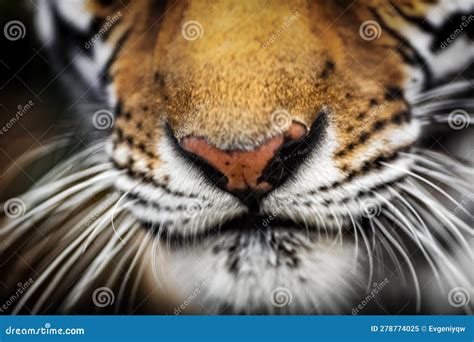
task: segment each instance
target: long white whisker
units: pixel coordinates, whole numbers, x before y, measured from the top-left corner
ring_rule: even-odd
[[[373,218],[374,221],[379,228],[382,232],[398,251],[404,259],[409,269],[413,279],[415,289],[416,297],[416,308],[418,312],[421,310],[421,295],[418,278],[414,267],[410,259],[410,257],[406,252],[403,247],[399,244],[397,240],[393,238],[393,237],[384,226],[377,218]]]
[[[381,164],[390,168],[396,169],[400,171],[404,172],[425,183],[429,185],[443,195],[449,200],[453,203],[458,206],[468,215],[472,218],[472,215],[457,201],[450,195],[448,193],[432,182],[427,180],[424,178],[406,169],[401,168],[394,165],[389,164],[385,162],[381,162]]]
[[[435,98],[442,96],[446,96],[454,94],[458,94],[464,90],[468,90],[472,88],[472,83],[473,85],[474,80],[462,80],[437,87],[425,92],[422,92],[413,97],[412,102],[414,103],[418,103]]]

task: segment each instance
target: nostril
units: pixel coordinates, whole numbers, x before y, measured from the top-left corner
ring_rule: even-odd
[[[320,112],[308,132],[305,126],[301,125],[292,125],[287,133],[292,135],[285,140],[278,152],[273,159],[267,166],[263,172],[259,180],[264,181],[270,184],[272,188],[276,188],[286,181],[301,165],[311,152],[315,149],[326,133],[327,119],[325,112]]]
[[[184,150],[196,156],[224,176],[226,180],[225,189],[232,192],[237,192],[245,190],[249,188],[253,190],[266,191],[270,191],[270,185],[266,182],[258,180],[264,169],[273,158],[282,145],[284,141],[283,135],[279,135],[250,151],[242,150],[223,150],[216,147],[207,142],[204,138],[194,137],[189,137],[185,138],[181,141],[181,145]]]
[[[280,185],[288,176],[289,170],[298,165],[300,157],[306,156],[309,151],[307,140],[308,132],[306,126],[297,122],[293,122],[285,133],[277,135],[251,151],[243,150],[224,150],[212,145],[203,137],[188,136],[182,139],[179,143],[185,153],[206,175],[216,185],[232,193],[246,203],[251,202],[259,202],[261,198],[275,187]]]

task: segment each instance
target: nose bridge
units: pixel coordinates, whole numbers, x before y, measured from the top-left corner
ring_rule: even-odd
[[[243,146],[247,147],[256,142],[260,144],[288,128],[279,126],[272,121],[274,112],[283,108],[291,114],[291,118],[310,126],[312,117],[319,101],[315,79],[322,59],[315,35],[311,31],[305,2],[291,2],[279,0],[269,2],[225,0],[214,6],[205,1],[194,1],[183,7],[179,14],[174,6],[170,12],[175,14],[165,16],[156,46],[156,68],[163,79],[162,87],[156,92],[160,98],[160,105],[178,140],[187,136],[205,136],[210,143],[222,149],[232,149]],[[185,24],[194,24],[199,34],[195,37],[186,36]],[[249,18],[244,25],[241,18]]]

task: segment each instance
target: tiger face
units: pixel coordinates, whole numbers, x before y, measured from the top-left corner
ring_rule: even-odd
[[[184,235],[203,233],[215,226],[245,214],[268,215],[278,210],[278,218],[291,220],[295,216],[312,225],[317,224],[313,211],[317,211],[334,227],[334,214],[348,216],[340,201],[349,200],[350,211],[356,216],[362,213],[359,205],[351,200],[360,191],[367,190],[364,181],[372,187],[391,182],[405,174],[386,167],[380,168],[378,161],[391,160],[407,165],[397,154],[415,141],[418,133],[418,123],[411,120],[402,89],[409,77],[401,56],[393,51],[399,41],[387,34],[374,44],[359,37],[359,24],[374,17],[366,5],[357,5],[346,11],[345,5],[298,2],[290,4],[285,2],[242,4],[223,2],[212,5],[198,1],[160,9],[142,3],[129,5],[130,18],[124,17],[122,26],[132,20],[123,48],[110,68],[119,105],[111,156],[118,166],[131,173],[118,183],[120,188],[136,197],[135,214],[146,223],[163,224],[164,217],[169,230]],[[175,209],[195,205],[202,211],[190,221],[180,210],[151,209],[162,201],[162,196],[171,196]],[[265,46],[266,39],[270,41],[282,17],[292,21],[284,32]],[[143,32],[161,11],[167,11],[153,29]],[[260,25],[239,28],[239,22],[246,17]],[[341,16],[338,28],[328,30],[332,21]],[[194,22],[197,39],[189,36]],[[331,198],[333,203],[325,204]]]
[[[397,282],[392,274],[412,271],[408,242],[416,245],[431,263],[439,245],[427,240],[433,229],[420,220],[420,193],[426,192],[415,172],[418,159],[412,153],[423,134],[423,122],[414,107],[430,81],[443,78],[422,65],[416,44],[407,44],[406,34],[413,24],[410,18],[433,17],[438,5],[429,2],[368,0],[359,2],[341,1],[199,1],[168,2],[146,0],[122,2],[89,0],[81,10],[102,24],[121,13],[95,49],[109,58],[101,88],[114,112],[114,125],[104,144],[113,175],[109,188],[119,192],[126,218],[134,221],[139,229],[115,231],[119,237],[136,242],[142,257],[133,261],[142,265],[132,272],[141,282],[142,293],[152,293],[152,312],[181,311],[179,304],[192,293],[200,299],[185,309],[205,313],[348,313],[365,295],[367,284]],[[373,253],[381,244],[391,261]],[[409,292],[419,294],[417,277]],[[410,265],[406,270],[394,254]],[[387,296],[393,298],[396,285]],[[417,295],[413,306],[420,307]]]

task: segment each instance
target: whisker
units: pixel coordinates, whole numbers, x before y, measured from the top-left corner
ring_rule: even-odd
[[[403,248],[384,226],[377,218],[373,218],[373,220],[380,229],[385,236],[393,245],[398,251],[401,255],[405,261],[409,269],[413,279],[415,289],[416,299],[416,309],[418,313],[421,309],[421,293],[418,278],[414,267],[412,261],[411,263],[410,257]]]
[[[471,90],[474,80],[468,79],[470,80],[464,80],[446,84],[429,90],[425,92],[422,92],[416,95],[411,101],[413,103],[418,103],[442,96],[446,96],[454,94],[458,94],[464,90]]]
[[[355,220],[356,226],[359,230],[363,239],[366,248],[369,261],[369,274],[366,291],[369,292],[373,282],[374,266],[373,255],[371,247],[370,249],[370,244],[368,239],[363,229],[357,220],[356,222]]]
[[[353,273],[355,273],[357,269],[359,257],[358,256],[359,243],[358,239],[358,235],[356,225],[353,216],[350,211],[347,207],[346,204],[343,203],[343,205],[350,219],[352,225],[352,229],[354,232],[355,253],[354,260],[355,260],[354,265]]]
[[[472,230],[468,226],[460,225],[460,223],[464,223],[460,220],[457,222],[458,226],[454,225],[450,219],[456,219],[455,215],[451,215],[450,214],[451,218],[446,215],[445,208],[437,203],[437,201],[428,194],[423,192],[421,189],[414,184],[410,187],[403,187],[404,191],[413,195],[417,198],[424,202],[428,205],[435,210],[431,210],[432,215],[437,217],[442,220],[437,224],[440,225],[442,221],[449,225],[450,230],[457,238],[460,243],[467,252],[471,255],[471,252],[467,242],[463,236],[460,232],[458,228],[465,228],[468,233],[472,235]],[[413,191],[419,191],[418,193]]]
[[[406,173],[419,180],[429,185],[440,193],[453,203],[458,206],[470,217],[472,217],[472,215],[457,201],[450,195],[448,193],[432,182],[412,172],[407,169],[404,169],[400,167],[386,163],[387,162],[381,162],[383,165]]]
[[[123,281],[121,285],[119,290],[118,297],[119,298],[118,303],[121,302],[121,297],[122,299],[125,293],[126,286],[131,278],[131,274],[133,270],[136,266],[140,258],[142,258],[145,249],[148,245],[151,238],[151,234],[144,234],[144,236],[139,244],[138,248],[136,251],[134,256],[124,277],[125,281]],[[116,313],[118,313],[118,305],[117,308]]]

